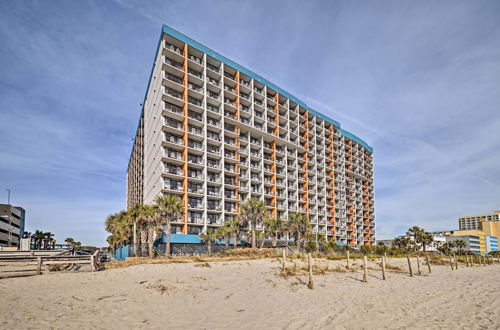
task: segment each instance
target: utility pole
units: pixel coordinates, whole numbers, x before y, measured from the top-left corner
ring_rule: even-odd
[[[10,205],[10,198],[11,190],[10,189],[6,189],[8,193],[8,205]]]

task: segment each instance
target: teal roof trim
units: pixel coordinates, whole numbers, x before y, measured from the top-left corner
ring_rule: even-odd
[[[163,25],[162,32],[171,36],[216,59],[234,68],[257,81],[271,88],[304,108],[314,115],[330,123],[335,126],[340,127],[340,123],[310,108],[306,104],[282,89],[267,80],[244,67],[218,53],[201,44],[166,25]]]
[[[340,132],[343,136],[348,138],[361,145],[366,148],[369,152],[373,152],[373,148],[360,138],[353,134],[343,129],[339,129]]]

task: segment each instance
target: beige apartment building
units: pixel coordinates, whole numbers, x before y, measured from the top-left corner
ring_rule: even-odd
[[[0,246],[5,247],[18,247],[24,230],[25,210],[21,207],[8,204],[0,204]]]
[[[459,217],[459,229],[462,230],[468,230],[481,229],[480,227],[480,223],[484,221],[500,221],[500,211],[494,211],[494,212],[486,214],[466,216]]]
[[[291,212],[303,212],[309,219],[314,232],[323,234],[326,239],[352,245],[375,244],[374,186],[373,175],[373,150],[366,142],[342,128],[338,122],[312,109],[295,97],[258,75],[169,27],[163,26],[134,142],[127,173],[127,208],[139,203],[151,204],[161,194],[176,195],[185,204],[185,213],[181,222],[173,224],[172,233],[197,235],[208,228],[220,226],[226,220],[238,216],[240,204],[248,198],[262,199],[273,215],[286,220]]]

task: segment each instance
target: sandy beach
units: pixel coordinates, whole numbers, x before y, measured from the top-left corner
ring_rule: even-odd
[[[279,275],[280,262],[275,259],[198,263],[146,264],[91,273],[55,273],[39,276],[0,279],[1,308],[0,329],[57,329],[70,328],[91,329],[141,328],[174,329],[304,329],[445,328],[500,328],[500,265],[468,268],[462,267],[452,272],[448,266],[433,266],[431,276],[423,266],[421,276],[391,271],[386,281],[381,280],[380,266],[370,262],[369,283],[361,283],[362,271],[350,272],[337,271],[315,276],[315,290],[307,289],[307,275],[283,277]],[[325,260],[320,263],[330,269],[343,269],[346,262]],[[391,259],[388,263],[406,270],[406,259]],[[361,266],[357,260],[354,265]]]

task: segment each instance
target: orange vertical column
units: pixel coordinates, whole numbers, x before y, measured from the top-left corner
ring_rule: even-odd
[[[331,206],[330,213],[332,217],[330,223],[334,224],[333,225],[331,231],[333,234],[333,240],[336,241],[336,237],[335,235],[336,231],[335,226],[335,202],[336,200],[334,196],[335,192],[334,187],[335,182],[334,159],[334,151],[333,153],[334,145],[333,143],[334,139],[333,125],[329,124],[329,137],[328,139],[330,151],[328,156],[329,160],[328,166],[331,168],[328,174],[332,179],[330,182],[329,193],[333,195],[329,200],[329,205]]]
[[[351,172],[353,168],[352,162],[353,158],[353,149],[352,140],[348,140],[347,142],[348,146],[348,153],[347,157],[349,162],[348,167],[348,168]],[[352,221],[349,225],[350,228],[355,230],[351,231],[350,238],[350,245],[354,245],[355,237],[356,236],[354,220],[354,214],[351,214],[347,217]],[[351,200],[348,205],[348,211],[354,213],[354,202]],[[348,188],[349,196],[353,195],[349,186]]]
[[[182,198],[184,207],[183,222],[182,228],[181,230],[183,234],[187,234],[187,226],[188,214],[187,210],[188,200],[188,186],[188,121],[188,60],[187,62],[188,54],[188,45],[184,44],[183,52],[184,60],[183,66],[184,70],[183,84],[184,88],[183,99],[183,116],[184,114],[183,123],[183,147],[184,145],[183,154],[183,193],[183,198]]]
[[[275,103],[274,108],[275,114],[274,118],[276,126],[274,130],[274,134],[276,137],[272,144],[273,150],[272,156],[273,162],[273,178],[272,176],[273,184],[273,208],[272,213],[273,217],[277,216],[277,177],[276,173],[277,169],[276,161],[277,163],[276,146],[276,141],[279,137],[279,93],[275,93]]]
[[[271,143],[272,149],[272,158],[273,162],[272,167],[272,184],[273,182],[272,190],[273,194],[272,205],[272,209],[271,214],[273,217],[276,216],[276,200],[277,202],[276,193],[276,143],[274,139]]]
[[[363,188],[364,210],[364,226],[365,233],[364,237],[368,240],[365,244],[366,245],[371,245],[370,240],[371,235],[370,230],[370,213],[368,209],[369,202],[368,204],[369,199],[368,192],[369,194],[368,184],[369,184],[367,180],[366,180],[362,182],[364,186]]]
[[[235,171],[238,175],[236,177],[235,182],[237,187],[235,195],[236,197],[235,209],[238,214],[239,212],[239,180],[240,168],[239,164],[240,158],[240,141],[239,143],[240,127],[239,123],[240,121],[240,72],[236,71],[235,79],[236,81],[236,119],[237,123],[235,126],[235,133],[239,136],[236,140],[236,144],[237,148],[236,153],[236,160]]]
[[[305,180],[305,184],[306,208],[306,216],[309,222],[309,193],[308,191],[309,187],[309,183],[308,181],[309,177],[308,172],[309,150],[309,134],[308,113],[306,110],[305,115],[305,140],[306,138],[305,147],[306,150],[304,154],[305,164],[305,169],[304,167],[305,172],[304,176]]]

